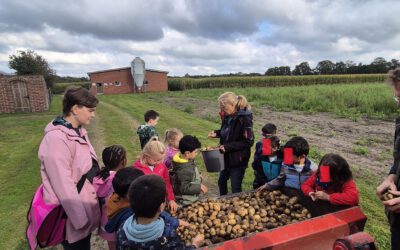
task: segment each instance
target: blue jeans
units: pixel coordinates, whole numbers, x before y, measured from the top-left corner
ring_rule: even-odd
[[[242,183],[246,168],[227,168],[223,170],[222,170],[219,175],[218,183],[220,195],[226,195],[228,192],[228,187],[227,182],[230,178],[231,180],[232,193],[235,193],[242,192]]]

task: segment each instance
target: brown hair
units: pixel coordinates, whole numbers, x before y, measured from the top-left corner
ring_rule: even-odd
[[[242,95],[236,95],[235,93],[231,92],[225,92],[219,96],[218,101],[220,105],[224,105],[228,103],[233,105],[237,107],[237,109],[246,109],[250,110],[251,108],[251,107],[246,98]]]
[[[82,87],[73,86],[68,88],[67,88],[64,94],[63,103],[63,114],[66,116],[70,115],[71,109],[74,105],[83,106],[90,108],[94,108],[96,107],[98,103],[98,99],[86,89]]]
[[[396,67],[398,68],[389,71],[387,75],[387,82],[392,86],[396,87],[400,85],[400,67]]]

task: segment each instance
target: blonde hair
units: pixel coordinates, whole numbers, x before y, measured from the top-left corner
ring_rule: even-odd
[[[175,128],[170,128],[165,131],[165,141],[164,139],[165,144],[170,144],[174,141],[177,136],[182,135],[183,137],[183,134],[179,129]]]
[[[161,142],[155,139],[152,139],[145,145],[142,151],[141,156],[140,158],[143,159],[143,156],[152,156],[156,154],[160,154],[164,155],[166,151],[165,145]]]
[[[396,87],[400,86],[400,67],[396,67],[398,68],[389,71],[387,75],[387,81],[391,86]]]
[[[226,92],[222,94],[221,94],[218,99],[219,104],[223,106],[227,104],[231,104],[235,106],[239,109],[246,109],[250,110],[251,108],[251,107],[246,98],[242,95],[236,95],[235,93],[231,92]]]

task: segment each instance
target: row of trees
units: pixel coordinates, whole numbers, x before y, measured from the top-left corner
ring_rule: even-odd
[[[308,62],[303,62],[295,66],[295,67],[292,71],[289,66],[284,66],[268,68],[265,74],[270,76],[285,75],[319,75],[342,74],[363,74],[382,73],[386,73],[390,70],[400,66],[399,60],[395,59],[391,59],[390,61],[386,61],[383,57],[377,57],[369,64],[363,64],[361,63],[357,64],[351,61],[343,62],[342,61],[334,63],[329,60],[324,60],[319,62],[314,69],[311,68]]]

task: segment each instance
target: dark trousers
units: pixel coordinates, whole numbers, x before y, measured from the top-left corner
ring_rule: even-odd
[[[66,241],[63,242],[62,245],[64,249],[65,250],[90,250],[90,244],[91,234],[90,234],[86,237],[85,238],[73,243],[69,243]]]
[[[394,250],[399,250],[400,248],[400,228],[392,226],[391,229],[391,249]]]
[[[218,183],[220,195],[226,195],[228,192],[228,187],[227,182],[230,178],[231,180],[232,193],[235,193],[242,192],[242,183],[246,168],[227,168],[223,170],[222,170],[219,175]]]

